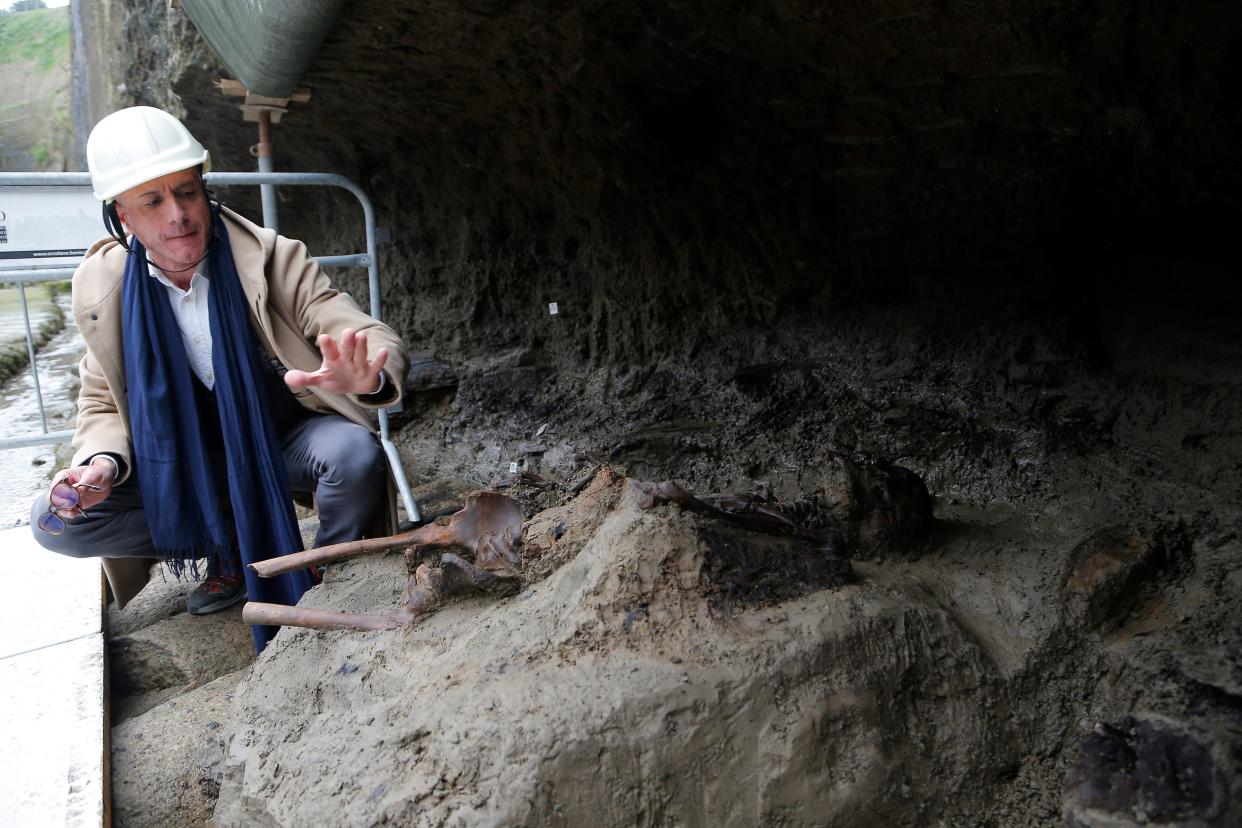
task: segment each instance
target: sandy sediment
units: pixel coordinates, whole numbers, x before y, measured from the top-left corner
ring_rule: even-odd
[[[931,813],[959,824],[981,824],[985,813],[1012,813],[1029,824],[1055,818],[1061,807],[1059,778],[1048,768],[1037,784],[1014,784],[1043,745],[1074,743],[1129,690],[1106,650],[1127,647],[1129,609],[1109,601],[1120,591],[1143,598],[1145,580],[1186,552],[1175,532],[1119,538],[1107,532],[1076,544],[1079,527],[1039,528],[1012,511],[946,510],[935,548],[915,559],[854,564],[829,583],[794,583],[775,601],[770,590],[738,591],[737,566],[720,567],[721,555],[752,552],[771,564],[817,550],[828,563],[834,554],[806,541],[779,541],[713,516],[667,504],[646,508],[642,492],[617,475],[602,474],[575,499],[534,517],[527,525],[528,548],[560,562],[511,599],[453,602],[406,630],[372,633],[284,629],[238,689],[216,823],[302,825],[327,812],[344,824],[598,825],[925,824]],[[405,571],[397,555],[341,564],[302,605],[374,613],[400,605]],[[1020,805],[998,802],[997,792],[1022,787]],[[1102,652],[1097,637],[1106,629],[1112,641]]]

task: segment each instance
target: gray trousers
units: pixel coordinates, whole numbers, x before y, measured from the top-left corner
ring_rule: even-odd
[[[315,494],[320,523],[316,546],[359,539],[386,503],[387,471],[385,455],[373,432],[339,415],[310,416],[290,428],[282,437],[282,449],[291,489]],[[74,557],[159,557],[150,536],[136,474],[132,474],[124,483],[114,488],[106,500],[88,510],[90,515],[73,519],[61,535],[50,535],[37,528],[38,519],[48,508],[47,492],[36,498],[31,511],[31,527],[36,540],[48,550]]]

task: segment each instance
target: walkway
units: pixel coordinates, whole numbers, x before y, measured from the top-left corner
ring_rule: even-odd
[[[78,560],[49,553],[36,544],[28,526],[0,531],[0,734],[0,802],[4,803],[6,826],[103,826],[108,824],[108,799],[105,780],[107,719],[104,671],[103,603],[101,569],[98,560]]]

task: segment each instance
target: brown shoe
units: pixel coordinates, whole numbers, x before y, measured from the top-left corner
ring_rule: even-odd
[[[187,610],[190,614],[199,615],[211,614],[228,608],[246,599],[246,587],[243,579],[239,576],[221,575],[204,580],[191,594],[187,602]]]

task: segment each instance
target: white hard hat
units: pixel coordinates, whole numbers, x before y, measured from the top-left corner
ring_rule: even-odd
[[[116,111],[102,119],[93,129],[88,139],[86,154],[95,197],[105,203],[135,186],[171,173],[202,165],[204,173],[210,170],[210,155],[178,119],[159,109],[143,105]]]

